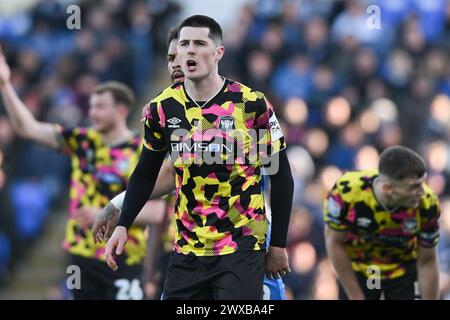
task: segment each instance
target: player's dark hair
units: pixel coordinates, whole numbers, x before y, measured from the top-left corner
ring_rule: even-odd
[[[167,39],[167,47],[169,47],[171,42],[174,40],[178,39],[179,27],[180,26],[176,26],[171,28],[170,28],[168,32]]]
[[[111,93],[116,104],[124,104],[129,110],[135,103],[135,96],[133,92],[129,87],[122,83],[114,81],[109,81],[99,85],[94,88],[94,94],[101,94],[107,92]]]
[[[209,29],[209,33],[208,36],[217,44],[222,44],[222,30],[219,24],[213,19],[207,16],[203,15],[195,15],[185,19],[181,23],[179,28],[180,32],[183,27],[191,27],[202,28],[204,27]]]
[[[420,178],[426,173],[426,165],[424,159],[418,154],[409,148],[402,146],[393,146],[386,149],[381,153],[379,163],[379,173],[385,175],[391,179],[400,180],[407,178]]]

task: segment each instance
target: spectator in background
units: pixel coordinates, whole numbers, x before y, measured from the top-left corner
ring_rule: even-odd
[[[362,1],[356,0],[347,0],[345,3],[345,10],[340,13],[336,18],[332,26],[331,35],[332,33],[332,39],[337,43],[342,43],[349,38],[353,38],[358,45],[376,45],[381,41],[382,33],[377,29],[369,29],[367,26],[367,16],[365,12],[365,8]]]
[[[312,90],[312,82],[313,70],[309,59],[304,54],[299,54],[289,59],[289,61],[282,64],[276,69],[271,82],[272,91],[279,97],[283,97],[284,102],[288,99],[294,97],[299,97],[308,100],[310,99]]]
[[[305,50],[308,57],[315,64],[319,64],[328,60],[331,53],[331,47],[329,39],[329,28],[324,19],[320,17],[313,17],[305,23],[304,30]]]
[[[267,52],[260,48],[253,48],[247,57],[246,66],[248,67],[243,78],[243,82],[248,83],[252,83],[255,88],[264,92],[269,90],[270,78],[273,72],[273,66],[274,64],[271,55],[267,53]]]

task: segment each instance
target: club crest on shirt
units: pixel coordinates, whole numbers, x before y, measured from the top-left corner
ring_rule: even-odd
[[[235,130],[235,125],[234,118],[230,116],[221,116],[219,119],[219,129],[225,132],[233,130]]]
[[[411,219],[408,219],[404,222],[402,227],[403,231],[412,233],[413,232],[417,229],[418,225],[417,220],[413,218],[409,218]]]

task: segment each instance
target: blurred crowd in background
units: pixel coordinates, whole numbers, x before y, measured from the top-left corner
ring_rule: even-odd
[[[292,272],[285,276],[288,299],[333,299],[337,297],[336,279],[324,248],[322,206],[325,195],[344,170],[376,168],[379,154],[386,147],[397,144],[409,146],[423,155],[429,167],[428,182],[441,199],[442,209],[440,252],[442,298],[450,298],[450,57],[450,0],[387,0],[369,1],[357,0],[339,1],[317,0],[255,0],[242,2],[224,29],[225,57],[220,64],[221,74],[264,92],[275,107],[288,143],[288,152],[295,180],[295,195],[288,240]],[[78,1],[83,17],[81,30],[67,30],[66,25],[68,1],[49,0],[9,16],[0,14],[0,42],[13,69],[13,84],[27,105],[39,120],[62,123],[66,126],[87,125],[88,96],[96,84],[108,80],[122,81],[134,89],[142,104],[169,83],[165,69],[166,31],[178,22],[187,2],[146,0],[133,1],[119,0]],[[26,246],[31,241],[38,241],[50,211],[66,205],[70,164],[67,158],[17,138],[4,112],[0,106],[0,285],[7,283],[11,273],[22,260]],[[381,29],[369,28],[366,23],[371,14],[366,11],[370,4],[379,5],[381,16]],[[130,124],[140,131],[138,105]]]

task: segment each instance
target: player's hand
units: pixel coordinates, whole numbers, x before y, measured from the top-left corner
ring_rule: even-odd
[[[270,246],[268,252],[266,256],[266,275],[269,279],[273,279],[273,278],[277,279],[285,275],[286,273],[291,271],[289,267],[289,263],[287,253],[285,248]]]
[[[10,81],[11,73],[10,67],[8,65],[6,61],[6,57],[4,55],[2,51],[2,49],[0,46],[0,86],[1,86]]]
[[[76,210],[76,211],[74,215],[75,220],[81,225],[84,227],[82,228],[87,228],[91,226],[95,220],[99,212],[99,208],[97,207],[83,207]]]
[[[111,237],[108,241],[105,248],[105,253],[106,261],[108,265],[112,270],[117,271],[118,267],[116,260],[116,257],[122,254],[123,250],[128,238],[128,232],[126,228],[122,226],[117,226],[114,231]]]
[[[120,210],[117,208],[110,202],[103,208],[97,216],[94,223],[93,228],[93,235],[95,243],[99,243],[110,238],[118,222],[120,214]]]

